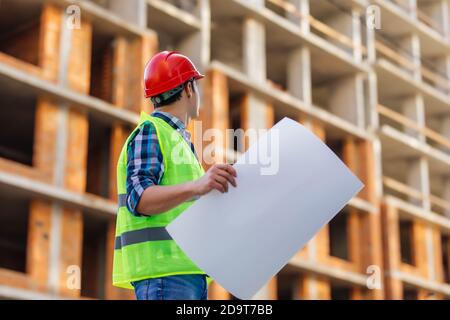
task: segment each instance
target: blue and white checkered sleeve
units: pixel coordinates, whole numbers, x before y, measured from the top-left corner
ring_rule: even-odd
[[[144,190],[151,186],[159,184],[164,168],[162,156],[157,136],[156,130],[153,124],[149,123],[145,123],[140,129],[128,146],[127,179],[126,183],[127,195],[127,208],[133,215],[140,216],[142,215],[137,211],[137,207]]]

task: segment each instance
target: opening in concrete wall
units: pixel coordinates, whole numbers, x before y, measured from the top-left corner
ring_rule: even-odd
[[[30,199],[16,193],[6,186],[0,186],[0,200],[2,204],[2,210],[0,210],[0,249],[2,253],[0,255],[0,268],[4,268],[25,273],[26,271],[26,265],[27,243]]]
[[[399,224],[400,243],[400,247],[401,261],[411,265],[415,265],[414,253],[413,236],[413,222],[410,220],[400,219]]]
[[[213,20],[214,22],[211,26],[211,59],[212,61],[216,60],[229,66],[241,72],[244,72],[243,57],[243,20],[233,17],[223,16],[221,11],[217,8],[212,11]],[[226,6],[225,1],[224,4]]]
[[[352,43],[354,35],[361,33],[361,28],[355,30],[353,25],[352,12],[350,7],[342,1],[337,2],[329,0],[316,0],[313,5],[310,5],[310,14],[312,18],[310,25],[311,32],[323,38],[332,43],[337,47],[349,54],[353,53]],[[342,38],[343,36],[346,37],[344,41],[339,41],[338,38]]]
[[[436,104],[435,104],[430,101],[426,101],[425,112],[425,126],[430,129],[437,133],[446,137],[448,133],[448,125],[450,116],[442,112],[442,108]],[[436,139],[433,139],[426,135],[426,143],[437,149],[438,149],[446,153],[450,150],[449,146],[443,140],[436,141]]]
[[[177,8],[189,13],[193,14],[197,16],[199,15],[199,0],[165,0],[165,2],[169,3]]]
[[[289,269],[289,267],[286,267],[277,274],[277,300],[296,300],[300,299],[301,273]]]
[[[399,95],[395,95],[383,94],[386,83],[381,82],[378,88],[380,92],[379,103],[384,107],[389,110],[379,112],[379,120],[380,126],[386,125],[396,129],[401,132],[404,132],[407,134],[412,134],[416,137],[417,131],[410,130],[405,132],[405,127],[402,123],[396,120],[398,118],[392,118],[394,117],[387,115],[393,113],[389,111],[392,111],[401,115],[408,106],[408,100],[406,100],[404,96]]]
[[[421,46],[421,61],[423,69],[422,72],[422,80],[433,87],[445,94],[450,94],[450,81],[447,63],[447,57],[448,53],[445,49],[443,50],[436,49],[435,46]]]
[[[40,22],[42,6],[41,1],[29,0],[15,1],[17,0],[5,0],[1,2],[0,19],[0,51],[6,54],[28,63],[35,65],[39,65],[39,49],[40,27]]]
[[[445,21],[444,20],[446,15],[442,13],[445,8],[444,2],[439,1],[421,0],[417,0],[417,17],[419,21],[436,31],[440,33],[441,35],[445,35],[445,29],[444,25]]]
[[[105,278],[106,262],[106,239],[108,224],[106,219],[101,219],[91,215],[85,214],[83,218],[83,230],[82,263],[81,295],[84,297],[103,299],[105,295],[105,281],[111,281]]]
[[[267,80],[270,85],[275,88],[283,91],[287,91],[287,76],[286,72],[287,68],[287,60],[282,57],[286,57],[286,51],[282,47],[277,50],[273,50],[267,51],[267,58],[266,62],[267,72]]]
[[[346,209],[342,209],[328,224],[329,234],[329,251],[331,256],[337,257],[342,259],[349,260],[349,256],[348,229],[348,212]]]
[[[363,126],[365,117],[364,112],[365,105],[364,88],[364,77],[358,73],[348,64],[344,64],[335,57],[319,51],[313,51],[311,54],[311,73],[312,101],[313,105],[326,110],[355,125],[359,126]]]
[[[331,300],[350,300],[351,298],[352,288],[347,285],[340,283],[336,283],[332,282],[330,285],[331,289]]]
[[[35,122],[36,96],[25,88],[5,79],[0,79],[0,95],[1,99],[0,106],[0,157],[30,166],[32,165],[33,157],[34,132]]]
[[[161,2],[161,5],[155,5],[149,0],[147,10],[148,17],[147,22],[147,27],[157,32],[158,36],[159,51],[167,50],[174,51],[178,51],[187,56],[200,68],[202,64],[200,51],[202,46],[201,23],[201,19],[195,15],[199,13],[196,0],[173,0]],[[173,8],[181,9],[181,15],[174,12]]]
[[[421,205],[421,201],[417,194],[419,192],[418,188],[408,183],[414,179],[413,172],[413,162],[409,159],[399,157],[399,154],[405,150],[401,150],[402,145],[387,143],[383,145],[382,156],[384,191],[387,195],[391,195],[398,198],[416,205]]]
[[[94,25],[92,39],[91,60],[90,83],[90,90],[89,94],[93,96],[108,102],[112,103],[113,75],[113,50],[114,36],[104,29],[98,26]]]
[[[392,30],[388,27],[375,31],[375,40],[377,43],[377,58],[380,59],[386,60],[397,68],[412,74],[415,67],[414,64],[414,58],[418,55],[413,52],[411,37],[407,36],[395,29],[395,24],[390,23]],[[382,25],[385,26],[384,21],[382,20]]]
[[[326,144],[342,161],[344,160],[343,156],[344,142],[343,140],[332,136],[333,135],[327,135],[326,138]]]
[[[110,160],[111,128],[109,123],[91,115],[89,117],[89,134],[88,151],[87,174],[87,179],[86,192],[91,193],[106,198],[110,197],[109,190],[110,192]]]
[[[448,207],[449,200],[446,193],[447,188],[446,184],[449,183],[446,177],[447,172],[446,167],[441,165],[433,162],[428,164],[429,171],[429,175],[430,195],[432,196],[430,200],[431,210],[432,212],[437,213],[441,215],[446,216],[449,208]]]
[[[242,128],[242,123],[241,119],[242,115],[242,105],[244,97],[242,93],[235,93],[229,95],[229,123],[230,129],[233,129],[235,131]],[[244,148],[244,142],[241,138],[240,140],[238,135],[234,135],[232,140],[233,146],[232,145],[233,150],[241,152],[245,151]]]

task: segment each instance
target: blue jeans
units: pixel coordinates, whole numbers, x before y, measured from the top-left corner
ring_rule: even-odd
[[[180,275],[168,276],[143,280],[131,283],[134,287],[137,300],[207,300],[207,295],[208,291],[206,277],[204,274],[189,274],[187,275]]]

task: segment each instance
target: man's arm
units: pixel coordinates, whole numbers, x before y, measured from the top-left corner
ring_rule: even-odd
[[[215,189],[222,193],[228,192],[229,184],[236,186],[236,170],[230,165],[222,164],[212,166],[199,180],[171,186],[165,186],[153,185],[145,189],[141,196],[136,210],[141,214],[146,215],[154,215],[162,213],[175,207],[182,203],[195,197],[206,194]]]

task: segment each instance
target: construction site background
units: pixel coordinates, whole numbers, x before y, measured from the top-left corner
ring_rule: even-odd
[[[177,50],[190,57],[207,78],[199,82],[203,101],[201,115],[203,129],[264,129],[287,116],[305,125],[326,143],[365,184],[365,188],[288,263],[254,298],[261,299],[449,299],[450,293],[450,0],[29,0],[0,0],[0,204],[0,297],[6,299],[78,298],[83,299],[134,299],[133,291],[114,288],[111,283],[117,201],[115,178],[116,163],[124,141],[137,122],[141,111],[151,112],[151,103],[143,98],[142,77],[145,64],[159,50]],[[232,162],[243,151],[214,141],[216,160]],[[209,299],[235,299],[224,289],[214,282],[209,291]]]

